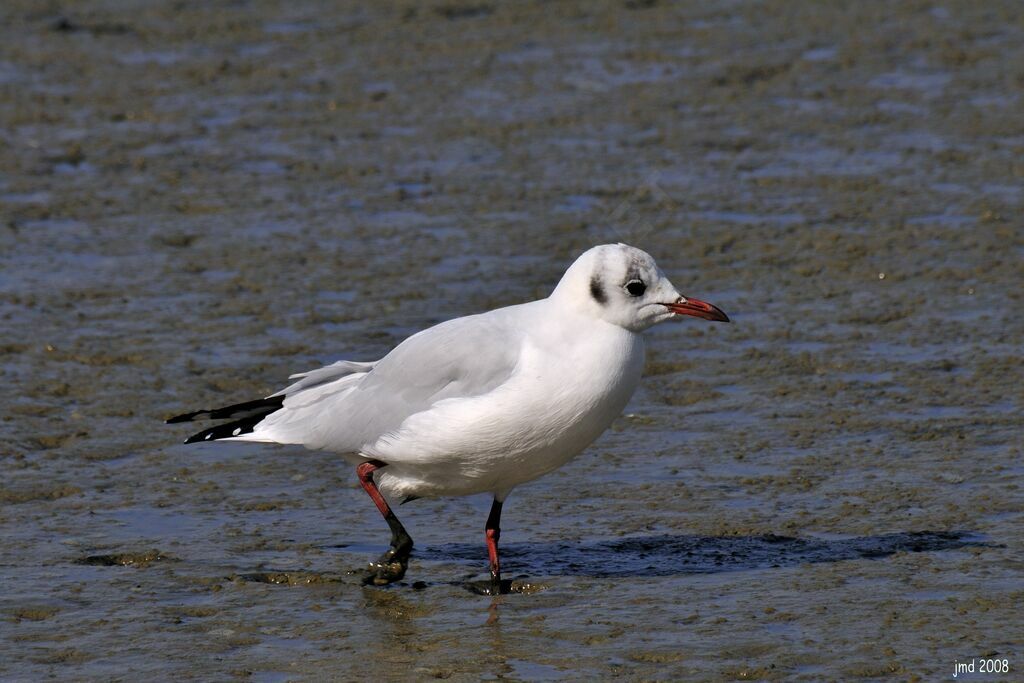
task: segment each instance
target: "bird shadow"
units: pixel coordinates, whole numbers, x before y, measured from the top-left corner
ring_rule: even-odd
[[[597,577],[674,576],[796,566],[801,564],[884,558],[900,552],[917,553],[947,551],[970,547],[1000,547],[986,542],[977,534],[964,531],[915,531],[840,539],[823,539],[775,535],[731,536],[665,535],[625,538],[613,540],[574,542],[568,541],[502,545],[503,570],[543,576],[563,575]],[[479,562],[481,557],[479,544],[452,543],[416,549],[415,558],[427,561]]]

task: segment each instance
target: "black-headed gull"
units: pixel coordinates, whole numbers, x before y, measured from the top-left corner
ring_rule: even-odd
[[[644,357],[643,331],[655,324],[684,315],[728,323],[728,317],[715,306],[679,294],[648,253],[620,243],[589,248],[569,268],[548,298],[450,320],[410,336],[377,362],[343,361],[291,377],[299,380],[267,398],[173,417],[168,422],[214,419],[231,420],[191,436],[185,443],[225,440],[296,444],[337,453],[356,467],[359,480],[386,520],[392,532],[391,548],[372,566],[363,583],[383,585],[403,578],[414,543],[382,494],[396,501],[491,492],[494,501],[485,527],[491,574],[490,592],[502,590],[498,552],[499,522],[503,502],[514,487],[537,478],[565,464],[595,440],[622,411],[641,379]]]

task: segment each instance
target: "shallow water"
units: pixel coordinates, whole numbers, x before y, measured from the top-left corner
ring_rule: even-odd
[[[1021,462],[1024,121],[1024,25],[1015,4],[866,6],[721,3],[452,4],[340,10],[326,3],[158,6],[113,0],[58,12],[24,1],[0,7],[0,217],[0,407],[5,433],[0,455],[0,678],[260,680],[410,678],[553,680],[622,676],[628,679],[949,679],[955,660],[1008,658],[1014,676],[1020,671],[1024,478]],[[235,444],[179,445],[188,432],[160,421],[184,410],[268,394],[294,373],[340,358],[375,359],[411,332],[447,318],[546,295],[570,260],[593,243],[622,240],[650,250],[681,291],[715,302],[735,320],[728,326],[691,321],[650,331],[647,376],[623,417],[578,460],[511,495],[503,517],[504,567],[521,592],[491,600],[466,589],[485,576],[485,498],[411,502],[399,510],[417,545],[405,583],[383,590],[360,587],[357,572],[385,548],[388,531],[346,467],[330,454]]]

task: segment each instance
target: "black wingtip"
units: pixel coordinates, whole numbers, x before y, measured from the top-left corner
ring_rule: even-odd
[[[196,419],[232,419],[232,421],[203,430],[185,440],[185,444],[235,437],[252,432],[255,426],[268,415],[281,408],[285,398],[282,394],[265,398],[213,409],[204,409],[172,417],[166,420],[167,424],[190,422]]]
[[[207,440],[211,440],[206,438],[207,432],[210,430],[204,430],[204,431],[193,435],[184,440],[185,445]]]
[[[172,417],[165,421],[169,424],[193,421],[197,419],[237,419],[267,414],[282,407],[285,396],[281,395],[276,395],[270,397],[254,400],[213,409],[204,409],[191,412]]]
[[[226,432],[223,429],[229,425],[220,425],[202,431],[188,437],[183,443],[188,444],[224,438],[230,435],[230,430]]]
[[[232,438],[252,433],[257,424],[273,411],[266,411],[256,415],[251,415],[206,429],[191,436],[185,441],[186,444]]]
[[[165,424],[170,424],[194,421],[199,416],[205,414],[210,414],[210,410],[205,409],[183,414],[172,417],[165,420]]]

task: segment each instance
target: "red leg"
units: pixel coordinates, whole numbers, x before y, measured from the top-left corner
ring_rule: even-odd
[[[500,518],[502,507],[502,501],[494,499],[486,524],[485,533],[490,563],[491,581],[491,595],[500,593],[501,586],[498,541],[500,537]]]
[[[385,518],[393,514],[388,504],[377,488],[373,478],[373,472],[387,465],[383,462],[375,460],[370,460],[357,465],[357,475],[361,485],[374,502],[378,509]]]
[[[370,564],[370,571],[363,579],[363,584],[384,585],[401,579],[405,574],[413,545],[413,541],[378,489],[373,478],[373,473],[380,468],[387,467],[386,463],[375,460],[370,460],[357,465],[357,474],[361,485],[373,501],[389,526],[392,532],[391,548],[376,562]]]

